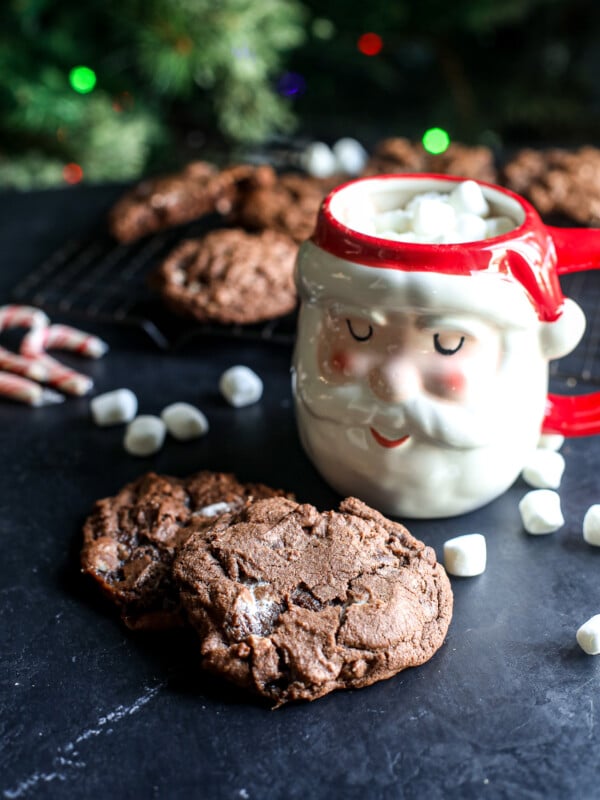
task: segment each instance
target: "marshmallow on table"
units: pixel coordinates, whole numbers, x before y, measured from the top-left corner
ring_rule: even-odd
[[[578,643],[587,655],[596,655],[600,654],[600,614],[592,617],[588,620],[577,630],[576,637]]]
[[[91,400],[90,405],[93,418],[96,424],[103,427],[129,422],[134,418],[137,412],[138,402],[134,393],[126,387],[96,396]]]
[[[585,541],[589,544],[595,546],[600,546],[600,504],[595,504],[588,509],[584,517],[583,524],[583,536]]]
[[[453,576],[470,577],[484,573],[486,566],[486,540],[482,534],[475,533],[459,536],[446,541],[443,546],[445,570]]]
[[[560,505],[560,497],[555,491],[548,489],[537,489],[527,493],[519,503],[519,509],[525,530],[531,534],[547,534],[557,530],[565,524]]]
[[[159,417],[151,415],[140,415],[133,420],[127,427],[123,443],[126,451],[132,455],[139,456],[149,456],[159,451],[164,442],[167,429],[165,424]]]
[[[538,445],[539,448],[557,451],[561,448],[566,438],[560,434],[541,434],[539,438]]]
[[[161,413],[161,418],[165,424],[169,433],[175,438],[181,441],[185,441],[199,437],[207,433],[209,428],[209,424],[205,415],[198,409],[190,404],[182,402],[178,402],[170,405],[163,409]]]
[[[528,484],[536,488],[543,489],[541,488],[556,489],[559,487],[565,467],[565,460],[561,454],[552,450],[540,448],[533,452],[522,471],[522,477]]]
[[[263,383],[259,376],[246,366],[240,365],[229,368],[223,373],[220,379],[219,386],[221,392],[229,404],[235,407],[242,407],[256,402],[261,398],[263,391]]]
[[[332,148],[338,170],[350,175],[358,175],[363,169],[367,161],[368,155],[365,149],[357,140],[350,137],[344,137],[336,142]]]
[[[306,148],[301,157],[301,163],[303,167],[312,177],[321,178],[329,177],[335,173],[337,166],[336,158],[329,146],[322,142],[313,142]]]

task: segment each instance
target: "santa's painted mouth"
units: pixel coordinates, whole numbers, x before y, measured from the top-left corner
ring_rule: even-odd
[[[370,430],[373,436],[377,443],[383,447],[390,448],[394,448],[399,446],[405,442],[409,439],[409,435],[406,435],[398,439],[393,440],[387,438],[383,436],[379,433],[375,429],[371,427]]]

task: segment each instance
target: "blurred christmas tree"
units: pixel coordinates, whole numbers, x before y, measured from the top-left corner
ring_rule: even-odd
[[[428,127],[441,126],[457,141],[498,145],[592,143],[600,134],[600,49],[600,4],[587,0],[460,0],[448,4],[435,0],[369,0],[229,0],[11,0],[0,3],[0,185],[26,186],[92,180],[130,180],[145,172],[169,168],[188,158],[240,155],[232,148],[265,142],[282,132],[329,140],[351,135],[370,145],[383,136],[402,135],[418,139]]]
[[[261,140],[274,131],[288,131],[293,121],[288,101],[272,87],[284,55],[304,39],[302,8],[295,0],[120,0],[7,0],[0,7],[0,185],[47,185],[62,181],[128,179],[136,176],[152,162],[153,153],[177,148],[175,119],[187,118],[189,128],[219,132],[228,142]]]

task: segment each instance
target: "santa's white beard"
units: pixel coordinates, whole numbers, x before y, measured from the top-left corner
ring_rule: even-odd
[[[406,403],[383,403],[376,398],[366,385],[337,386],[323,381],[315,371],[303,369],[298,363],[293,381],[299,433],[306,452],[327,482],[341,494],[357,496],[386,514],[422,518],[451,516],[470,511],[485,504],[501,494],[515,481],[537,443],[544,414],[547,378],[543,368],[535,376],[529,367],[527,381],[518,380],[519,370],[498,377],[486,397],[480,397],[476,407],[460,405],[419,394]],[[376,441],[371,428],[388,440],[409,439],[395,447],[385,447]],[[528,391],[518,391],[527,385]]]
[[[445,517],[465,513],[485,504],[504,492],[518,476],[528,456],[535,447],[540,432],[534,428],[525,436],[523,431],[509,443],[497,440],[481,447],[458,449],[414,436],[395,448],[385,448],[377,443],[367,426],[352,426],[314,417],[302,400],[296,399],[296,412],[300,437],[307,453],[325,480],[342,495],[358,497],[384,513],[393,516],[423,518]]]

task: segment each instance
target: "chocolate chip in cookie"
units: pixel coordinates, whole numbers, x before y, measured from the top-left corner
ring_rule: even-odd
[[[437,563],[434,551],[413,537],[401,524],[390,521],[355,498],[344,499],[339,510],[321,513],[311,505],[301,505],[284,497],[257,501],[190,536],[177,557],[173,571],[188,618],[200,635],[203,667],[263,696],[278,705],[295,700],[313,700],[335,689],[362,687],[429,660],[444,641],[452,613],[452,592],[444,568]]]

